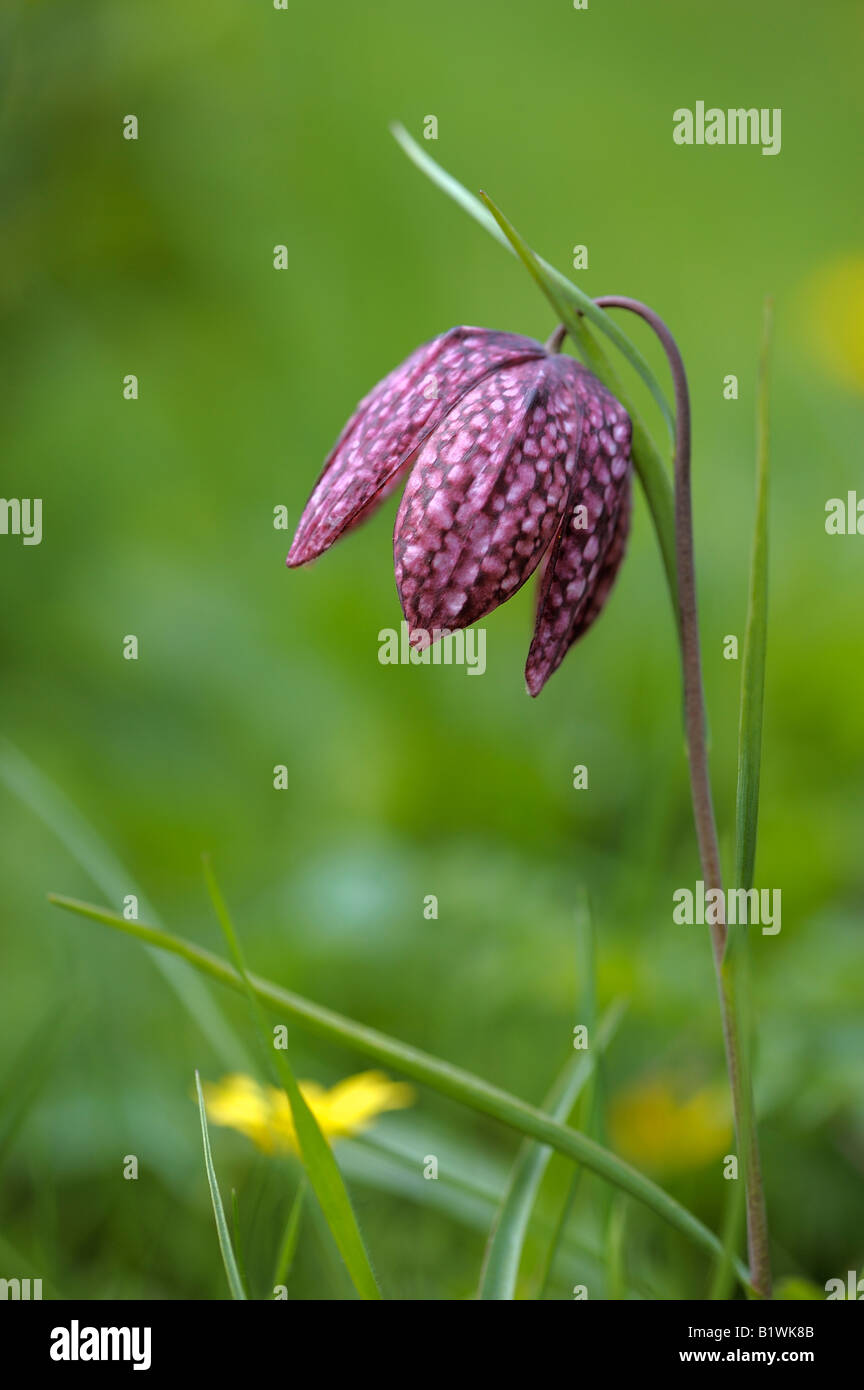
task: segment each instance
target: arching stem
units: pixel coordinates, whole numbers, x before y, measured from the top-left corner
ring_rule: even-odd
[[[567,334],[567,330],[566,325],[560,324],[549,338],[545,345],[545,350],[551,354],[556,354],[560,352],[564,339]]]
[[[685,718],[693,807],[701,861],[707,887],[722,889],[722,875],[708,763],[705,712],[696,593],[691,490],[691,424],[689,391],[683,359],[671,333],[656,313],[638,301],[623,296],[607,296],[596,301],[599,307],[626,309],[639,315],[655,331],[665,350],[673,379],[675,398],[675,518],[678,613],[682,654]],[[725,948],[726,928],[723,922],[711,928],[715,961],[721,964]]]
[[[625,296],[604,296],[595,301],[599,308],[623,308],[638,315],[651,327],[664,347],[672,374],[675,396],[675,537],[679,628],[684,692],[685,724],[693,808],[700,858],[706,889],[724,889],[708,760],[705,710],[696,591],[691,492],[691,421],[689,391],[683,358],[668,327],[652,309],[638,301]],[[724,967],[726,939],[725,911],[710,929],[739,1154],[744,1156],[746,1175],[748,1252],[752,1283],[762,1298],[771,1296],[771,1273],[767,1221],[750,1077],[742,1065],[742,1041],[731,977]],[[549,351],[559,351],[563,334],[559,328],[546,345]]]

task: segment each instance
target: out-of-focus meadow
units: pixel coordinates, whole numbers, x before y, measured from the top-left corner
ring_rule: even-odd
[[[723,659],[724,637],[743,634],[753,504],[755,383],[763,295],[775,295],[770,627],[758,885],[782,890],[782,932],[752,937],[764,1167],[778,1275],[822,1285],[864,1263],[862,938],[864,538],[825,535],[825,501],[861,488],[864,294],[860,159],[862,10],[851,3],[684,4],[459,3],[310,6],[211,0],[206,6],[17,0],[2,15],[2,495],[45,499],[42,545],[0,535],[0,877],[3,901],[0,1000],[0,1276],[42,1276],[48,1293],[89,1299],[226,1297],[204,1174],[193,1080],[252,1070],[253,1036],[243,998],[206,986],[217,1013],[204,1028],[144,947],[50,907],[52,889],[121,910],[126,893],[141,893],[141,916],[223,951],[200,871],[209,850],[256,971],[539,1102],[565,1059],[590,997],[578,908],[587,891],[596,927],[596,996],[630,1004],[603,1066],[600,1134],[718,1230],[722,1223],[721,1156],[729,1150],[719,1020],[707,935],[672,923],[672,891],[699,878],[688,798],[673,624],[646,507],[638,497],[631,550],[607,612],[535,702],[523,690],[533,585],[487,620],[488,672],[379,665],[378,630],[399,624],[390,548],[394,503],[307,572],[287,572],[274,507],[296,521],[323,458],[356,400],[418,343],[459,322],[548,336],[554,320],[525,271],[410,166],[387,131],[398,118],[420,139],[427,114],[439,119],[430,152],[471,188],[485,187],[544,257],[568,272],[575,244],[588,245],[587,292],[631,294],[655,306],[675,330],[689,368],[694,407],[696,537],[713,768],[723,846],[731,862],[740,663]],[[470,1297],[517,1137],[421,1090],[413,1102],[338,1149],[385,1294],[407,1299]],[[216,1127],[211,1135],[222,1190],[237,1189],[245,1264],[263,1296],[299,1176],[296,1164]],[[627,1203],[623,1243],[628,1297],[704,1297],[708,1262],[651,1215]],[[783,108],[783,152],[673,145],[672,111],[706,104]],[[565,1299],[576,1282],[607,1296],[608,1192],[585,1176],[546,1296]],[[310,1203],[289,1282],[291,1298],[350,1297],[349,1282]],[[530,1233],[519,1292],[533,1294],[572,1169],[553,1158]],[[290,1029],[294,1069],[325,1086],[368,1067],[367,1059]],[[589,790],[573,790],[573,765],[589,765]],[[121,138],[126,114],[139,117],[138,142]],[[140,639],[138,662],[122,659],[126,634]],[[138,1156],[139,1180],[123,1180],[124,1156]],[[739,400],[722,398],[728,373],[740,377]],[[426,1155],[439,1157],[439,1181],[423,1180]],[[128,373],[139,376],[139,400],[122,398]],[[275,765],[288,766],[288,789],[273,789]],[[288,269],[273,269],[274,245],[287,246]]]

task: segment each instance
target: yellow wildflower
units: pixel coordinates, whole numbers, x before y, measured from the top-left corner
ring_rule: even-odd
[[[660,1077],[642,1083],[625,1092],[613,1103],[610,1121],[612,1136],[616,1147],[624,1156],[646,1167],[672,1172],[697,1168],[724,1153],[731,1138],[732,1130],[728,1092],[722,1085],[698,1089],[683,1101],[669,1079]]]
[[[248,1076],[234,1074],[203,1087],[208,1118],[215,1124],[232,1128],[247,1136],[264,1152],[299,1152],[289,1102],[283,1090],[272,1086],[262,1086]],[[382,1112],[412,1105],[414,1090],[406,1084],[394,1082],[381,1072],[368,1071],[345,1079],[328,1090],[313,1081],[300,1081],[299,1088],[325,1136],[331,1139],[349,1136],[365,1128]]]
[[[817,349],[829,369],[849,386],[864,391],[864,252],[845,255],[820,268],[810,281],[805,306],[808,331],[814,336]]]

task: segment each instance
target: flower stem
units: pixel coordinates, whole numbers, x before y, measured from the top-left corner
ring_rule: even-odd
[[[638,315],[654,330],[666,353],[675,387],[675,532],[679,631],[682,657],[685,721],[693,810],[705,889],[724,889],[708,761],[705,711],[696,592],[691,489],[691,415],[687,377],[682,355],[668,327],[650,307],[625,296],[605,296],[595,301],[600,308],[623,308]],[[719,922],[713,923],[710,929],[739,1152],[745,1156],[747,1205],[748,1252],[753,1285],[762,1298],[771,1296],[771,1275],[767,1220],[750,1076],[742,1065],[742,1043],[736,998],[730,973],[723,968],[727,931],[723,911]]]
[[[564,339],[567,335],[567,329],[566,325],[562,323],[556,329],[547,341],[545,345],[545,350],[550,354],[556,354],[560,352]]]

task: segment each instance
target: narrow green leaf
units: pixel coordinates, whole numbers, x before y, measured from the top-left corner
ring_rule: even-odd
[[[737,886],[748,889],[753,885],[758,821],[767,631],[769,451],[769,388],[768,369],[772,324],[772,302],[766,301],[758,388],[756,512],[752,550],[748,608],[741,678],[736,811],[736,846],[735,879]]]
[[[620,1301],[626,1298],[626,1274],[624,1266],[624,1234],[626,1219],[626,1199],[620,1194],[616,1194],[612,1202],[606,1232],[606,1247],[607,1297],[608,1301]]]
[[[305,1175],[297,1188],[279,1250],[272,1280],[273,1288],[285,1285],[290,1273],[297,1247],[301,1218],[308,1185]]]
[[[578,978],[582,980],[580,1017],[584,1017],[589,1031],[589,1037],[593,1038],[597,1017],[597,932],[587,893],[583,890],[577,908]],[[547,1249],[537,1286],[536,1298],[542,1302],[550,1284],[557,1255],[581,1185],[584,1172],[580,1165],[573,1170]],[[581,1126],[590,1137],[601,1143],[605,1143],[602,1120],[604,1110],[602,1078],[603,1068],[602,1051],[580,1099],[579,1111],[584,1118]]]
[[[356,1180],[379,1191],[400,1197],[414,1204],[441,1214],[469,1230],[487,1233],[503,1199],[506,1182],[492,1187],[488,1181],[454,1172],[451,1160],[440,1165],[437,1182],[417,1183],[416,1148],[409,1153],[396,1147],[373,1131],[354,1136],[350,1142],[352,1149],[363,1151],[382,1160],[380,1171],[370,1167]],[[567,1234],[561,1248],[561,1259],[571,1268],[576,1260],[586,1260],[602,1269],[605,1251]],[[664,1298],[657,1286],[636,1278],[629,1278],[628,1291],[652,1301]],[[532,1229],[548,1240],[553,1235],[553,1224],[542,1211],[535,1209],[532,1219]]]
[[[743,1174],[739,1174],[738,1180],[728,1180],[725,1202],[722,1234],[723,1253],[716,1262],[708,1296],[710,1301],[724,1301],[729,1299],[734,1281],[733,1259],[744,1234],[744,1225],[746,1189]]]
[[[274,1047],[265,1014],[246,967],[236,931],[209,861],[205,856],[204,868],[208,889],[237,973],[246,992],[265,1055],[272,1058],[288,1100],[304,1167],[333,1237],[357,1291],[363,1299],[380,1299],[381,1296],[344,1182],[331,1148],[301,1090],[284,1051]]]
[[[233,1299],[245,1301],[246,1296],[231,1241],[212,1157],[204,1099],[199,1074],[196,1069],[195,1075],[206,1172],[214,1214],[218,1240],[229,1287]]]
[[[553,1151],[551,1147],[527,1142],[520,1152],[488,1242],[478,1293],[480,1300],[513,1300],[526,1233],[543,1176]],[[571,1054],[543,1103],[542,1109],[562,1123],[566,1122],[583,1088],[596,1067],[593,1052]],[[598,1029],[596,1047],[599,1056],[611,1039],[623,1013],[624,1005],[618,1004],[610,1009]]]
[[[250,975],[247,982],[259,1000],[317,1035],[344,1044],[466,1106],[557,1150],[633,1196],[701,1249],[716,1257],[723,1249],[715,1234],[659,1186],[610,1152],[536,1108],[464,1070],[312,1002],[258,976]],[[203,973],[241,992],[247,986],[239,972],[227,961],[184,938],[61,895],[49,894],[49,902],[74,914],[98,922],[181,957]],[[747,1270],[736,1260],[735,1270],[742,1283],[747,1284]]]
[[[674,434],[674,420],[664,393],[646,360],[616,322],[595,304],[593,300],[547,262],[536,259],[536,268],[528,267],[555,307],[564,301],[576,315],[581,314],[609,338],[628,360],[645,383],[658,405],[672,438]],[[428,155],[399,122],[391,125],[391,133],[414,164],[501,243],[521,255],[500,220],[494,205],[482,192],[479,200]],[[582,327],[573,330],[575,343],[582,339]]]
[[[248,1299],[249,1283],[244,1261],[240,1228],[239,1201],[236,1189],[232,1188],[231,1193],[232,1219],[233,1245],[238,1270],[242,1286]]]
[[[749,583],[747,616],[741,675],[736,806],[735,887],[747,891],[753,887],[758,826],[767,634],[768,585],[769,427],[769,366],[773,321],[772,301],[766,298],[757,392],[756,503]],[[740,1047],[743,1084],[752,1096],[752,1040],[754,1035],[751,991],[750,944],[746,925],[728,927],[722,979]],[[733,1281],[732,1258],[740,1238],[745,1207],[745,1177],[743,1171],[735,1182],[730,1180],[723,1228],[723,1255],[716,1267],[709,1298],[728,1299]],[[740,1167],[745,1168],[753,1148],[749,1107],[743,1107],[737,1144]]]

